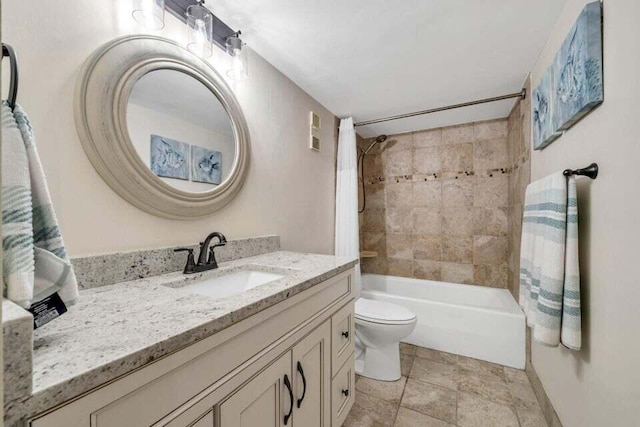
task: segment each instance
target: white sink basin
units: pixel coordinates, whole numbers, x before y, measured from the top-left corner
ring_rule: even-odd
[[[207,278],[192,284],[181,287],[181,289],[194,293],[215,298],[221,298],[237,294],[274,281],[284,277],[284,275],[275,273],[251,270],[245,270],[211,278]]]

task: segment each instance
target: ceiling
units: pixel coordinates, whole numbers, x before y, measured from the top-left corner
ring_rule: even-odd
[[[207,87],[194,77],[179,71],[164,69],[166,70],[156,70],[146,74],[136,82],[130,95],[128,101],[133,103],[189,122],[201,127],[233,137],[233,131],[230,119],[223,105],[218,99]]]
[[[340,118],[353,115],[355,122],[517,92],[534,64],[566,0],[332,0],[211,0],[206,5],[234,29],[241,29],[247,44]],[[391,134],[472,121],[507,116],[514,101],[503,101],[497,103],[357,128],[359,134],[367,136],[383,133]]]

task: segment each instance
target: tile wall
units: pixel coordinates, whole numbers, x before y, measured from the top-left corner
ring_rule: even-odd
[[[364,182],[366,190],[366,209],[360,216],[360,250],[375,251],[379,256],[362,260],[362,272],[503,288],[509,289],[517,300],[518,294],[520,243],[524,194],[530,179],[530,99],[516,102],[508,118],[390,136],[387,141],[371,150],[364,160]],[[358,138],[358,147],[365,148],[372,141]],[[362,206],[362,191],[360,187],[360,206]]]
[[[362,250],[377,251],[378,257],[363,259],[362,267],[365,272],[504,288],[508,288],[510,281],[510,234],[511,202],[509,194],[511,157],[509,148],[510,138],[509,119],[501,119],[390,136],[387,142],[375,147],[365,158],[366,209],[360,216]],[[359,147],[366,147],[370,141],[359,139]]]

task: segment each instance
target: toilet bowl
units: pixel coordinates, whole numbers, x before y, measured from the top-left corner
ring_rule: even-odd
[[[356,372],[360,375],[377,380],[388,381],[394,381],[401,378],[401,370],[399,344],[401,340],[409,335],[415,328],[417,321],[416,314],[401,306],[387,302],[359,298],[355,304],[356,344]]]

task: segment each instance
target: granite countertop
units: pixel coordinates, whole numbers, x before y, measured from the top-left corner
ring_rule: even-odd
[[[70,399],[179,349],[194,343],[282,301],[354,266],[357,261],[326,255],[275,252],[223,263],[218,270],[186,276],[179,272],[80,291],[79,301],[68,313],[34,332],[33,375],[33,390],[31,396],[8,410],[22,412],[22,416],[31,416]],[[285,274],[283,278],[232,296],[216,299],[188,292],[179,287],[207,277],[213,277],[249,268]]]

